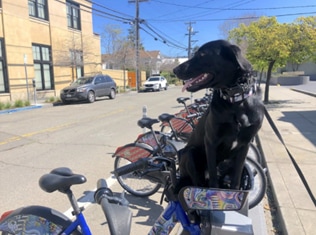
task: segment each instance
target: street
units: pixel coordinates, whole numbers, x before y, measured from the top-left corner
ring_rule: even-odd
[[[116,100],[100,99],[91,104],[84,103],[56,106],[45,104],[42,108],[9,114],[0,115],[1,130],[0,135],[0,175],[1,179],[0,212],[28,205],[41,205],[53,208],[65,213],[71,207],[66,196],[58,192],[48,194],[40,189],[38,183],[40,176],[57,167],[63,166],[71,168],[73,172],[85,175],[88,181],[84,184],[73,187],[74,192],[80,202],[88,202],[85,214],[93,234],[103,234],[106,227],[104,215],[98,205],[94,204],[88,205],[92,200],[93,191],[99,178],[105,178],[115,192],[122,192],[122,188],[112,179],[110,173],[113,169],[114,161],[111,156],[115,151],[117,147],[134,141],[143,130],[137,126],[137,120],[141,118],[144,106],[147,107],[147,116],[155,118],[162,113],[175,113],[184,107],[176,102],[178,96],[190,96],[190,93],[181,93],[181,87],[173,87],[166,91],[122,94],[117,96]],[[131,203],[133,211],[133,231],[139,227],[139,231],[148,231],[150,227],[162,210],[163,206],[159,205],[160,201],[160,193],[145,199],[126,196]],[[205,91],[194,94],[194,98],[199,98],[203,96]],[[158,129],[159,124],[155,124]]]

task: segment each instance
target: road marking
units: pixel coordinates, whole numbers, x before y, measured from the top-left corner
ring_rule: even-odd
[[[64,124],[55,126],[41,130],[33,132],[23,134],[18,136],[14,136],[0,142],[0,145],[3,145],[8,144],[13,142],[18,141],[25,138],[29,138],[36,135],[51,132],[58,131],[58,130],[78,124],[80,122],[71,122]],[[104,118],[108,116],[115,115],[115,114],[123,112],[132,108],[128,108],[125,110],[121,109],[115,110],[109,113],[95,117],[92,119],[96,120]]]
[[[90,193],[84,194],[86,195],[78,199],[78,204],[79,208],[83,208],[85,209],[89,206],[94,202],[94,192],[95,192],[97,188],[92,189],[94,190],[87,191]],[[116,178],[112,175],[110,177],[106,179],[107,185],[110,189],[117,181]],[[75,217],[72,213],[73,212],[73,208],[72,207],[63,213],[69,218],[72,219]]]

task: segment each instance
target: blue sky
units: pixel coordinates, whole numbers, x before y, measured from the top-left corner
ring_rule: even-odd
[[[220,27],[225,22],[234,22],[230,19],[245,17],[250,15],[261,16],[276,16],[280,23],[289,23],[302,16],[309,16],[316,15],[316,0],[147,0],[149,1],[139,0],[139,17],[145,22],[139,25],[144,29],[140,30],[141,43],[145,46],[145,50],[159,50],[163,55],[170,56],[186,56],[188,52],[184,48],[188,48],[188,30],[189,22],[192,22],[192,28],[195,33],[192,37],[193,42],[192,47],[202,45],[209,41],[224,38]],[[135,0],[131,3],[127,0],[91,0],[94,4],[95,14],[93,19],[94,25],[94,32],[102,34],[105,25],[118,25],[127,35],[127,29],[131,27],[127,22],[132,22],[135,18],[136,13]]]

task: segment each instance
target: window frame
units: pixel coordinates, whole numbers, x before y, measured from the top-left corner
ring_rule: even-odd
[[[70,28],[77,30],[81,30],[81,19],[80,4],[72,1],[66,0],[66,6],[67,22],[67,26]],[[77,17],[74,13],[74,12],[78,14]]]
[[[54,90],[54,79],[53,74],[52,57],[52,53],[51,46],[40,44],[32,43],[32,47],[33,59],[35,75],[36,85],[36,90]],[[36,75],[37,66],[39,66],[40,70],[40,84]],[[47,66],[49,66],[49,81],[46,79],[45,74]],[[35,54],[33,53],[38,51],[39,58],[37,57],[37,53]],[[49,83],[49,87],[47,87],[48,82]],[[39,51],[33,49],[39,49]]]
[[[28,4],[29,16],[34,17],[39,19],[48,21],[49,20],[48,13],[48,1],[46,0],[28,0]],[[44,17],[40,16],[40,11],[41,13],[39,6],[43,6],[43,11]],[[34,3],[34,8],[30,9],[30,2]],[[34,14],[31,14],[31,10],[33,11],[34,9]],[[39,2],[39,1],[43,1],[43,4]]]
[[[2,67],[3,85],[4,89],[0,89],[0,93],[8,93],[9,91],[9,82],[7,70],[7,65],[6,58],[5,47],[4,38],[0,38],[0,63]]]
[[[75,67],[76,71],[76,78],[82,77],[84,74],[84,68],[83,55],[83,51],[81,50],[71,49],[69,50],[70,54],[70,62],[72,66],[73,64],[73,70]]]

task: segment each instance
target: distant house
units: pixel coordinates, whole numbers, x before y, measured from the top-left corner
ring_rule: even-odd
[[[123,54],[121,53],[113,55],[107,54],[102,54],[102,69],[125,69],[134,70],[136,66],[136,54],[134,50],[129,50]],[[162,62],[161,59],[160,51],[156,50],[157,51],[141,51],[143,50],[139,51],[139,68],[146,71],[151,74],[159,73],[160,69],[160,66]]]
[[[188,59],[185,57],[165,57],[161,54],[159,50],[155,50],[153,51],[139,51],[139,66],[141,70],[146,71],[148,75],[155,74],[159,74],[161,71],[161,66],[167,64],[182,63]],[[135,59],[136,55],[135,51],[126,52],[126,54],[123,58],[121,54],[116,56],[115,55],[103,54],[102,57],[102,68],[105,69],[123,69],[123,68],[132,70],[135,69]]]

